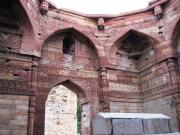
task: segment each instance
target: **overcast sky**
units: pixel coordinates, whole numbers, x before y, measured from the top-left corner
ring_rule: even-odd
[[[59,8],[64,8],[73,10],[84,13],[91,14],[116,14],[124,12],[131,11],[144,8],[148,6],[148,2],[152,0],[49,0],[52,2]]]

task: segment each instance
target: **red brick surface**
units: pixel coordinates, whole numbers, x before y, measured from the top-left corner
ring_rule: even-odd
[[[29,114],[28,135],[44,135],[44,129],[45,102],[49,92],[54,86],[68,80],[75,84],[85,93],[84,102],[90,103],[91,125],[83,135],[89,135],[92,130],[92,121],[95,114],[100,111],[131,112],[151,112],[149,108],[153,108],[152,112],[169,114],[169,111],[151,106],[153,102],[159,104],[159,98],[166,103],[165,97],[170,97],[171,101],[168,100],[169,106],[176,110],[170,114],[178,117],[172,119],[175,124],[175,129],[179,131],[180,102],[179,89],[180,85],[179,78],[179,52],[178,47],[180,39],[180,0],[161,0],[154,2],[147,8],[141,11],[127,13],[115,16],[97,15],[86,15],[74,12],[58,9],[50,4],[48,9],[46,6],[47,12],[42,11],[42,7],[41,2],[32,0],[16,0],[11,4],[16,5],[10,10],[16,14],[10,16],[12,20],[16,18],[15,23],[0,20],[0,63],[1,68],[0,73],[0,93],[12,95],[25,95],[30,96]],[[63,54],[63,38],[70,33],[75,41],[75,49],[73,55]],[[163,13],[161,18],[155,17],[154,9],[156,5],[161,5]],[[98,23],[98,18],[104,18],[104,23]],[[3,11],[7,8],[4,0],[5,7],[0,6],[0,10]],[[105,25],[103,29],[98,30],[98,25]],[[3,18],[7,18],[6,14],[0,14]],[[18,7],[18,11],[14,10]],[[133,55],[139,53],[140,55]]]

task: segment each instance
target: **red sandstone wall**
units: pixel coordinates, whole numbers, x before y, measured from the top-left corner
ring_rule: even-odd
[[[176,42],[179,37],[179,30],[180,26],[178,22],[180,17],[180,4],[179,0],[172,0],[163,6],[164,15],[161,19],[157,20],[154,15],[153,10],[148,10],[143,12],[110,18],[105,19],[105,30],[99,31],[97,27],[97,19],[61,10],[57,11],[51,7],[46,15],[42,15],[39,10],[40,3],[36,1],[28,1],[20,0],[22,7],[19,9],[25,14],[24,19],[27,21],[18,20],[17,22],[23,22],[18,30],[14,30],[12,27],[0,25],[0,60],[1,64],[0,79],[0,93],[11,95],[24,95],[29,96],[29,109],[28,134],[43,135],[44,129],[44,120],[45,102],[49,92],[54,86],[63,81],[68,79],[80,87],[85,92],[86,96],[84,103],[90,103],[91,122],[93,120],[93,116],[99,111],[128,112],[137,112],[164,113],[172,117],[173,130],[177,130],[179,121],[180,112],[179,89],[179,67],[176,52]],[[138,62],[138,71],[133,71],[126,61],[122,64],[122,58],[117,58],[116,53],[119,46],[121,46],[124,37],[131,29],[141,33],[140,37],[144,36],[153,41],[150,45],[154,51],[154,55],[152,58],[148,55],[143,55]],[[69,30],[75,36],[76,46],[74,57],[62,54],[62,40]],[[85,134],[87,135],[92,128],[84,129]]]

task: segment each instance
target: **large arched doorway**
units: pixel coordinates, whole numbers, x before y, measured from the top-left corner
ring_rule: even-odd
[[[45,104],[47,98],[51,92],[52,88],[61,82],[68,79],[71,80],[70,82],[63,83],[64,86],[68,88],[72,91],[79,95],[81,92],[76,93],[81,88],[74,87],[74,82],[76,84],[82,88],[84,93],[86,94],[86,99],[81,104],[82,116],[83,114],[81,127],[82,131],[82,135],[87,135],[91,134],[91,129],[92,123],[91,121],[98,110],[98,75],[97,71],[98,65],[98,58],[96,54],[96,48],[87,37],[83,35],[78,31],[72,28],[73,29],[64,29],[56,32],[47,39],[44,43],[42,47],[41,55],[41,59],[39,62],[39,70],[37,76],[37,80],[38,84],[36,99],[35,123],[35,135],[44,135],[45,130],[45,111],[46,109]],[[73,83],[71,82],[73,79]],[[76,91],[74,89],[76,88]]]
[[[45,120],[45,135],[73,135],[77,134],[77,103],[78,99],[77,94],[72,91],[66,87],[62,85],[61,85],[54,87],[50,92],[46,101]]]
[[[90,125],[90,116],[89,112],[87,108],[90,105],[86,104],[83,104],[83,100],[85,99],[85,95],[83,90],[78,86],[69,80],[66,81],[52,88],[48,95],[45,105],[45,135],[77,135],[84,134],[85,130],[84,127]]]

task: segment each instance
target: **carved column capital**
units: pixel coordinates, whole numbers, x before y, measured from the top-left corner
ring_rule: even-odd
[[[107,79],[107,72],[106,68],[103,67],[103,69],[102,67],[100,71],[101,75],[101,79]]]
[[[104,18],[99,18],[98,21],[98,29],[100,30],[104,30],[105,26]]]
[[[43,0],[40,6],[40,10],[43,15],[47,13],[49,9],[49,2],[47,0]]]
[[[176,66],[175,62],[175,59],[173,58],[168,58],[167,60],[167,64],[169,71],[175,70],[175,64]]]
[[[100,82],[101,84],[99,96],[99,101],[102,107],[100,108],[103,109],[99,111],[105,111],[109,112],[110,110],[109,95],[109,90],[108,86],[109,88],[109,83],[108,78],[107,71],[106,67],[101,67],[99,71],[100,75],[99,77],[100,77],[101,82]]]
[[[33,68],[37,68],[38,66],[38,61],[32,61],[32,66]]]
[[[173,85],[177,83],[177,78],[178,78],[177,74],[176,65],[176,59],[174,58],[168,58],[167,61],[167,65],[170,77],[171,83]]]
[[[161,19],[163,15],[163,10],[161,6],[162,5],[157,5],[159,6],[155,6],[154,9],[154,15],[155,15],[157,19]]]

